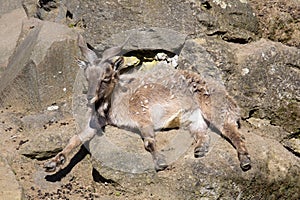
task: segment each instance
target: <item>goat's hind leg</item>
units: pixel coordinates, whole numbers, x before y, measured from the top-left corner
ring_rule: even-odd
[[[86,128],[79,134],[78,135],[74,135],[69,141],[66,147],[53,158],[49,161],[44,164],[45,171],[49,172],[53,172],[57,170],[56,169],[65,163],[68,155],[69,155],[71,151],[83,143],[92,139],[95,135],[97,131],[98,130],[90,128],[89,123]]]
[[[190,121],[189,130],[191,134],[195,137],[196,143],[194,150],[194,156],[197,158],[205,156],[209,149],[210,139],[209,135],[207,135],[207,131],[208,125],[202,114],[201,110],[200,109],[196,109],[195,111],[188,116],[188,121]]]
[[[222,133],[226,138],[230,140],[230,141],[236,149],[238,154],[238,157],[240,162],[240,166],[244,172],[250,169],[251,167],[251,162],[250,157],[245,145],[244,140],[244,139],[238,130],[238,126],[235,122],[234,124],[232,123],[226,122],[223,127]]]
[[[150,152],[153,158],[153,159],[155,166],[155,170],[158,171],[164,170],[168,165],[167,164],[164,155],[158,152],[156,145],[155,135],[153,126],[149,125],[148,126],[142,127],[140,128],[141,136],[144,142],[144,146],[146,150]]]

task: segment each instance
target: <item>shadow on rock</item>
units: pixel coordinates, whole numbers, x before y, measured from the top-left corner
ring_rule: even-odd
[[[84,159],[87,154],[89,154],[88,150],[82,145],[80,149],[74,156],[70,161],[68,165],[64,168],[58,171],[54,174],[49,175],[45,176],[45,179],[50,182],[54,182],[61,181],[61,179],[65,177],[76,165],[78,163]]]

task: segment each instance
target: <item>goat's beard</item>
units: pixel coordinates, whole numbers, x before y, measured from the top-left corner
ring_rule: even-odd
[[[96,129],[103,129],[108,123],[109,125],[109,112],[111,96],[115,84],[114,82],[109,84],[103,84],[103,82],[97,90],[96,95],[96,96],[92,98],[91,102],[89,103],[94,106],[94,110],[90,121],[90,127]]]
[[[98,129],[99,130],[106,126],[108,121],[108,116],[109,104],[107,101],[100,99],[100,100],[98,99],[93,105],[94,107],[92,115],[90,121],[90,127],[94,129]]]

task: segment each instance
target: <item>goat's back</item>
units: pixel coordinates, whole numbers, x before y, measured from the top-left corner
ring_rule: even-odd
[[[118,83],[116,86],[111,99],[111,107],[110,118],[112,123],[121,127],[137,128],[143,125],[153,125],[155,129],[180,127],[183,116],[187,113],[191,113],[200,107],[198,98],[195,94],[195,86],[188,76],[180,70],[172,68],[165,64],[161,63],[154,67],[153,69],[145,71],[137,71],[133,73],[121,75]],[[198,86],[205,87],[204,83],[198,83]]]

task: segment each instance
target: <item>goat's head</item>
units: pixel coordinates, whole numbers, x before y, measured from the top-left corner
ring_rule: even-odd
[[[87,99],[90,105],[99,100],[106,100],[111,94],[113,90],[118,77],[118,70],[120,66],[123,62],[123,57],[119,56],[117,57],[121,52],[123,45],[117,47],[113,47],[108,49],[103,52],[101,60],[93,50],[89,49],[86,43],[80,34],[78,37],[78,44],[81,50],[83,56],[85,57],[86,61],[79,60],[78,65],[84,69],[84,74],[88,82],[88,86]]]

